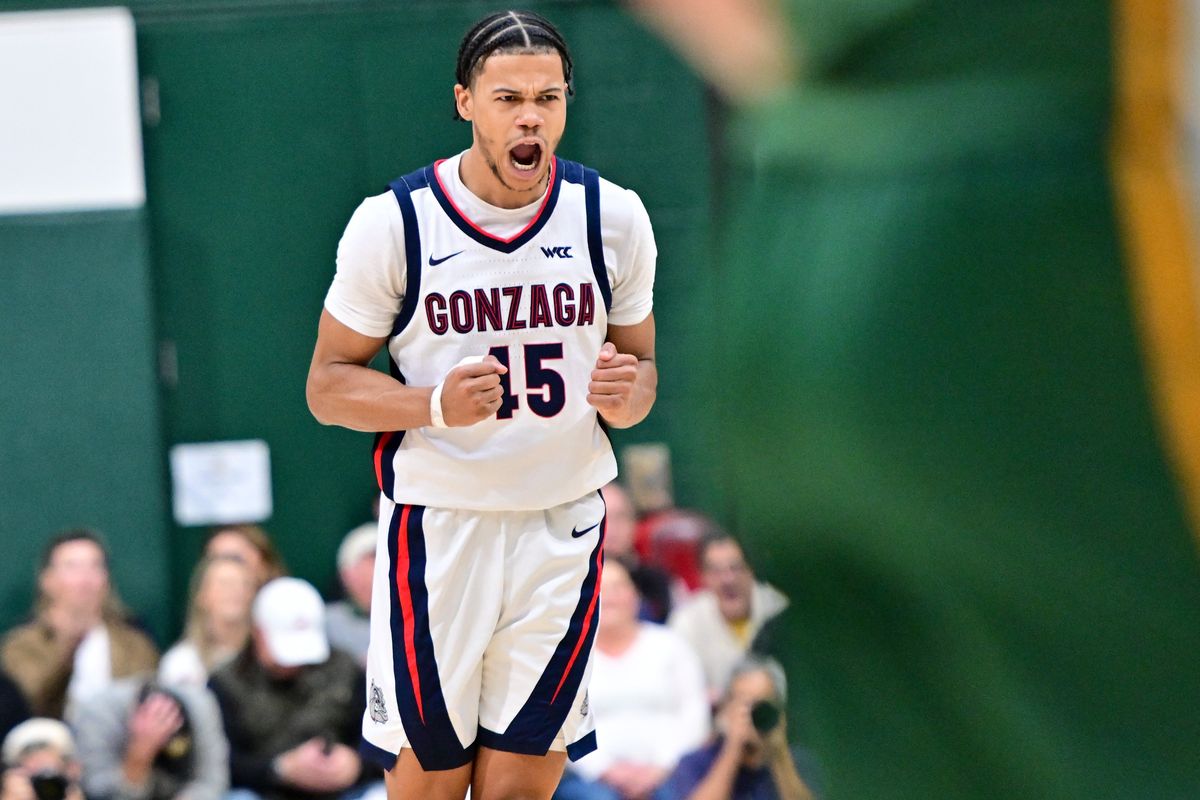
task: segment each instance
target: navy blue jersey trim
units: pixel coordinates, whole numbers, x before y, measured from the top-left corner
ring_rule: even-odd
[[[405,435],[405,431],[380,432],[375,435],[372,451],[372,456],[380,490],[389,500],[393,500],[395,483],[394,462],[394,457],[400,446]],[[402,384],[406,384],[406,380],[395,360],[389,357],[389,371],[392,377]]]
[[[543,747],[540,743],[534,743],[526,741],[517,741],[503,734],[492,731],[481,726],[478,731],[477,743],[480,747],[484,747],[494,750],[525,755],[544,756],[549,750],[549,744]]]
[[[549,751],[549,747],[542,748],[538,745],[527,742],[514,741],[499,733],[480,727],[478,734],[477,744],[481,747],[486,747],[493,750],[533,756],[545,756]],[[597,737],[595,731],[591,731],[577,741],[566,746],[566,752],[570,761],[576,761],[597,749]]]
[[[566,746],[566,751],[569,759],[574,762],[596,750],[597,748],[597,736],[595,731],[593,730],[577,741]]]
[[[604,301],[606,313],[611,309],[612,294],[604,259],[600,214],[600,193],[599,176],[596,171],[585,167],[583,171],[583,180],[585,191],[585,205],[587,220],[587,242],[594,275]]]
[[[424,167],[424,182],[430,189],[446,214],[462,232],[476,242],[492,249],[508,254],[512,253],[529,242],[539,233],[551,216],[557,203],[563,178],[563,161],[556,158],[553,181],[548,196],[537,217],[527,229],[509,242],[492,236],[481,230],[461,214],[447,195],[437,178],[435,170],[436,164]]]
[[[418,172],[395,179],[389,185],[401,209],[404,230],[406,273],[406,283],[403,303],[399,314],[394,322],[391,336],[395,336],[404,329],[415,314],[420,296],[421,270],[421,251],[420,234],[415,211],[411,196],[411,192],[424,186],[424,176]]]
[[[392,753],[377,746],[365,740],[359,742],[358,751],[364,760],[377,766],[386,771],[393,769],[398,758],[398,754]]]
[[[562,727],[576,699],[591,652],[597,628],[596,605],[603,560],[603,544],[606,536],[607,516],[605,512],[596,545],[589,555],[589,571],[580,588],[578,601],[567,630],[548,662],[539,680],[524,705],[503,733],[485,738],[481,730],[479,742],[489,747],[518,753],[545,754]]]
[[[563,180],[569,183],[580,185],[584,183],[584,173],[585,167],[577,162],[562,159],[558,159],[558,166],[562,174]]]
[[[473,760],[475,744],[463,748],[451,722],[440,683],[429,621],[429,595],[425,580],[426,555],[423,522],[424,506],[396,505],[388,524],[390,619],[397,704],[407,741],[424,770],[454,769]],[[406,556],[407,568],[403,575],[412,616],[413,653],[409,652],[401,593],[399,566],[402,554]],[[419,683],[420,705],[410,669],[410,660],[415,663]]]

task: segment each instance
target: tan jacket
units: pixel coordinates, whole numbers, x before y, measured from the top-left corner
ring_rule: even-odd
[[[67,642],[59,639],[51,627],[39,619],[11,630],[0,645],[0,663],[21,689],[35,715],[62,719],[67,691],[73,672],[76,642]],[[122,620],[110,620],[106,623],[110,644],[111,671],[113,680],[155,671],[159,656],[157,649],[147,636]]]
[[[672,613],[668,624],[686,639],[700,657],[710,692],[715,697],[723,692],[737,663],[746,653],[750,642],[766,622],[784,610],[788,604],[787,598],[775,588],[765,583],[756,583],[751,593],[750,616],[746,644],[740,642],[720,613],[715,596],[708,590],[699,592]]]

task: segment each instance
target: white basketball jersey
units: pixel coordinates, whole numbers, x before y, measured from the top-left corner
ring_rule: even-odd
[[[506,366],[503,403],[497,415],[470,426],[439,429],[431,427],[378,434],[375,449],[375,467],[382,491],[395,502],[447,508],[486,510],[546,509],[581,497],[616,477],[616,464],[608,437],[600,427],[596,410],[586,402],[590,375],[606,335],[611,294],[601,241],[599,175],[579,164],[555,158],[544,203],[528,226],[511,239],[499,239],[480,229],[461,213],[440,182],[434,164],[398,179],[390,185],[403,217],[406,275],[404,302],[388,342],[393,377],[412,385],[435,386],[462,358],[493,355]]]

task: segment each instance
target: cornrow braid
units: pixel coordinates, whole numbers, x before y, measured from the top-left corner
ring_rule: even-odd
[[[456,65],[456,83],[468,88],[481,71],[487,58],[498,52],[509,54],[532,54],[555,50],[562,60],[567,96],[574,95],[573,61],[567,44],[558,29],[547,19],[531,11],[519,10],[507,10],[493,13],[478,21],[464,36],[460,45]],[[454,119],[462,119],[455,106]]]

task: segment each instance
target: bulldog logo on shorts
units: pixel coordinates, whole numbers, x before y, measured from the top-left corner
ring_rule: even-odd
[[[381,689],[372,680],[370,695],[370,716],[372,720],[378,724],[385,724],[389,718]]]
[[[590,709],[589,700],[589,695],[587,690],[585,690],[585,694],[581,706],[580,711],[580,715],[586,717],[588,714]]]

